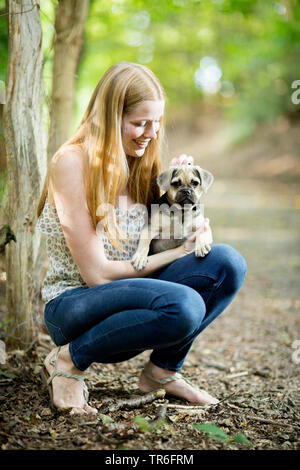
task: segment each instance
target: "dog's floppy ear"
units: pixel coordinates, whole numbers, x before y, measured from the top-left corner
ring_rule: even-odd
[[[203,169],[199,166],[195,166],[195,169],[197,169],[200,175],[201,181],[201,185],[203,189],[204,193],[208,193],[207,192],[209,188],[212,184],[214,180],[214,178],[212,174],[208,171]]]
[[[170,187],[170,183],[173,177],[173,172],[177,172],[177,171],[174,167],[170,167],[170,168],[166,170],[159,174],[159,175],[157,178],[157,183],[161,190],[168,191]]]

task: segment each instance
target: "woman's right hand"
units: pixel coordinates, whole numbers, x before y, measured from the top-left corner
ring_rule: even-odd
[[[205,218],[203,222],[203,225],[190,237],[182,244],[178,247],[181,254],[183,256],[192,252],[195,251],[195,241],[198,234],[207,231],[209,227],[209,219]]]

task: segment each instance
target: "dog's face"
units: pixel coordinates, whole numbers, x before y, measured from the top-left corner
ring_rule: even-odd
[[[203,192],[206,193],[213,182],[214,179],[212,174],[198,166],[186,165],[182,165],[177,167],[171,167],[160,174],[157,179],[158,186],[164,191],[167,192],[167,196],[171,203],[176,203],[182,206],[187,205],[193,205],[198,203]]]

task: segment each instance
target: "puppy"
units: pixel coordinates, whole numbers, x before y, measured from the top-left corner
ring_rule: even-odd
[[[193,235],[193,233],[203,225],[204,219],[201,209],[200,200],[202,194],[207,192],[214,179],[212,174],[198,166],[186,165],[182,165],[177,167],[171,167],[167,170],[162,172],[157,179],[158,186],[165,192],[156,203],[151,205],[151,209],[148,209],[148,224],[146,223],[141,232],[138,248],[131,261],[134,268],[138,271],[142,270],[147,264],[147,259],[148,255],[158,253],[175,247],[182,244],[187,239]],[[196,236],[195,245],[195,255],[198,257],[204,257],[211,250],[212,236],[211,229],[209,228],[204,232],[200,233]]]

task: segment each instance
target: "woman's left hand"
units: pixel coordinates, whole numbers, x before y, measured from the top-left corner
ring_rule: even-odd
[[[185,154],[181,154],[179,157],[175,157],[170,161],[169,165],[171,168],[171,166],[190,165],[194,165],[194,158]]]

